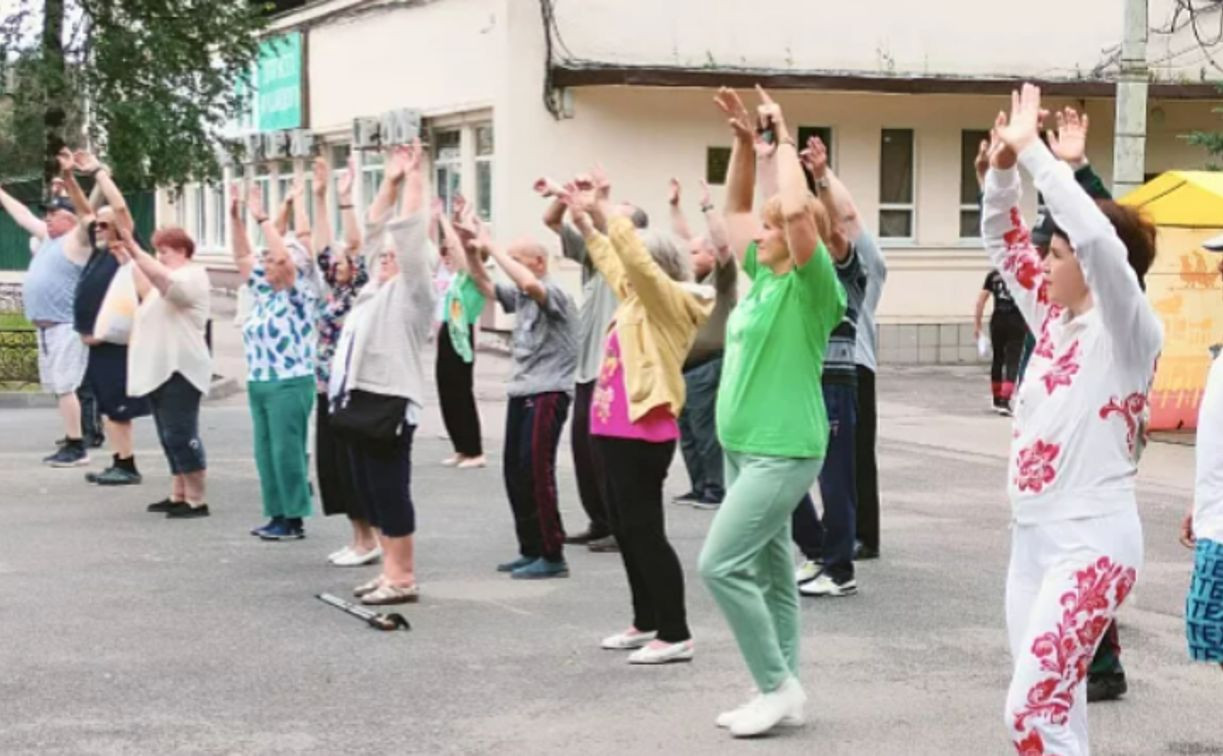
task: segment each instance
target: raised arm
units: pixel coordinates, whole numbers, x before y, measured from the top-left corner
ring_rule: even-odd
[[[337,199],[341,217],[342,230],[344,235],[345,252],[351,256],[361,248],[362,240],[360,225],[353,200],[352,192],[356,176],[355,158],[350,155],[347,162],[346,174],[339,179],[337,187]]]
[[[677,178],[671,178],[669,184],[669,195],[668,200],[672,230],[676,235],[685,240],[691,240],[694,235],[681,207],[681,186]]]
[[[545,226],[559,235],[562,229],[564,216],[567,208],[561,197],[563,190],[560,185],[550,179],[541,177],[534,182],[533,187],[534,191],[542,197],[551,200],[546,208],[542,219]]]
[[[729,245],[734,254],[741,261],[748,247],[757,236],[759,223],[752,210],[756,170],[756,158],[750,117],[737,93],[727,88],[721,88],[715,98],[716,103],[726,116],[734,138],[726,182],[727,186],[724,213]]]
[[[629,281],[625,268],[606,233],[608,228],[609,203],[596,197],[589,187],[578,187],[576,182],[567,186],[562,199],[569,208],[572,225],[582,237],[582,242],[591,262],[603,277],[618,299],[622,301],[630,295]]]
[[[1057,160],[1051,151],[1037,137],[1033,112],[1040,112],[1040,89],[1032,85],[1025,85],[1023,93],[1017,98],[1018,113],[1012,113],[1011,124],[1000,134],[1018,154],[1019,160],[1032,177],[1057,225],[1064,231],[1080,264],[1095,307],[1099,307],[1102,322],[1112,334],[1119,354],[1133,365],[1145,366],[1162,347],[1163,333],[1161,324],[1147,301],[1136,274],[1128,263],[1128,251],[1109,219],[1091,197],[1077,183],[1070,166]]]
[[[230,185],[230,196],[229,209],[232,237],[232,251],[235,263],[241,278],[244,283],[249,279],[255,264],[255,260],[243,215],[243,207],[240,184],[235,182]],[[257,222],[266,222],[266,216],[256,217]]]
[[[771,129],[775,135],[776,147],[771,158],[776,166],[778,178],[783,227],[793,262],[796,267],[804,267],[821,241],[808,201],[809,193],[795,142],[789,132],[780,106],[758,85],[757,89],[762,102],[758,109],[758,117],[762,129]]]
[[[328,205],[328,192],[331,176],[330,168],[325,157],[319,156],[313,161],[313,183],[312,190],[315,221],[313,226],[312,241],[313,251],[317,254],[321,254],[324,250],[331,249],[333,254],[343,254],[338,250],[332,249],[334,240]]]
[[[61,153],[59,159],[62,179],[69,198],[74,206],[79,223],[77,228],[86,234],[90,223],[94,222],[95,218],[93,207],[74,174],[74,164],[69,156],[65,162],[66,147],[65,153]]]
[[[459,237],[444,209],[444,204],[440,198],[434,198],[431,206],[432,226],[439,226],[441,230],[443,243],[452,259],[456,272],[468,270],[467,254],[463,242]],[[465,203],[457,215],[463,212],[471,212]]]
[[[831,228],[827,245],[830,253],[837,262],[843,262],[848,256],[850,246],[848,224],[845,217],[847,213],[843,206],[848,199],[848,204],[852,209],[852,200],[842,196],[839,202],[832,184],[835,179],[828,166],[828,157],[826,148],[820,137],[813,136],[808,139],[806,148],[800,153],[800,160],[803,166],[811,175],[817,188],[817,198],[828,214]],[[844,187],[836,180],[836,185],[842,193],[845,193]]]
[[[135,241],[131,234],[130,230],[120,228],[119,233],[123,245],[131,260],[151,285],[159,291],[164,297],[168,292],[172,283],[170,277],[171,271],[158,260],[140,247]]]
[[[482,251],[490,248],[493,244],[485,228],[473,214],[471,218],[471,225],[456,227],[456,231],[460,236],[461,248],[466,257],[467,269],[472,280],[482,295],[489,299],[496,299],[496,287],[483,264],[481,257]]]
[[[389,225],[394,244],[401,278],[413,285],[422,293],[431,297],[433,292],[431,276],[436,260],[435,246],[428,238],[428,214],[423,211],[424,185],[425,181],[421,164],[423,151],[419,139],[415,139],[411,145],[401,148],[405,163],[404,194],[401,217]]]
[[[15,222],[30,234],[40,240],[46,240],[48,233],[45,222],[39,218],[25,205],[0,188],[0,204]]]
[[[719,265],[723,265],[733,259],[733,256],[724,217],[715,207],[711,200],[708,184],[702,179],[702,193],[700,209],[705,220],[708,238],[715,251]]]
[[[295,238],[312,257],[315,253],[312,241],[311,223],[309,213],[308,200],[306,196],[304,172],[301,161],[296,161],[295,166],[295,174],[291,186],[291,192],[293,216],[293,229]]]
[[[119,227],[124,228],[130,231],[135,228],[134,219],[124,196],[115,183],[108,167],[100,162],[94,154],[84,150],[78,150],[73,156],[76,169],[95,178],[95,193],[100,192],[106,203],[112,210]],[[92,207],[98,207],[91,202]]]

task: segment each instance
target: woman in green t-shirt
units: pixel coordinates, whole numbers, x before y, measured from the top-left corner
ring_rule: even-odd
[[[434,222],[440,225],[443,237],[442,264],[448,266],[453,274],[442,301],[442,319],[438,332],[438,343],[435,373],[443,421],[456,452],[442,463],[464,469],[484,467],[486,463],[482,448],[480,419],[474,395],[474,328],[482,313],[486,300],[467,271],[467,261],[461,242],[438,200],[434,206]],[[455,197],[455,217],[474,212],[460,197]]]
[[[798,680],[799,602],[791,552],[791,513],[819,474],[829,433],[820,380],[825,346],[845,307],[845,295],[821,238],[828,236],[828,218],[808,190],[794,140],[787,128],[780,107],[758,88],[761,100],[754,123],[735,91],[722,88],[715,100],[728,117],[735,138],[728,178],[725,216],[732,249],[744,251],[740,263],[753,284],[728,319],[723,367],[716,412],[719,438],[725,452],[727,493],[709,532],[700,557],[700,572],[731,627],[759,692],[750,702],[716,719],[736,737],[759,735],[780,724],[801,724],[806,696]],[[758,218],[751,208],[758,162],[767,201]]]

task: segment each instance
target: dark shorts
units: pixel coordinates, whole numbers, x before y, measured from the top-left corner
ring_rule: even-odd
[[[89,347],[88,361],[84,381],[95,396],[99,412],[111,420],[121,422],[148,415],[152,412],[147,397],[133,397],[126,395],[128,346],[112,344],[100,344]]]
[[[1223,544],[1206,539],[1197,539],[1194,571],[1186,603],[1186,631],[1190,657],[1196,661],[1223,663]]]
[[[183,475],[198,472],[206,469],[205,451],[198,430],[199,411],[202,395],[200,391],[178,372],[149,395],[154,419],[161,444],[173,475]]]
[[[416,528],[414,507],[411,495],[411,450],[415,426],[405,424],[403,432],[397,441],[385,444],[356,441],[348,444],[354,487],[363,507],[369,515],[369,522],[386,537],[403,537],[413,534]]]

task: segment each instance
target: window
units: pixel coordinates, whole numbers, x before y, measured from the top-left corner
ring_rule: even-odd
[[[384,158],[381,153],[370,151],[362,153],[360,166],[361,178],[362,216],[373,203],[383,179],[384,173]]]
[[[492,214],[492,184],[494,149],[493,129],[490,123],[475,127],[476,157],[476,182],[475,186],[476,194],[476,212],[482,221],[491,222]]]
[[[226,220],[228,211],[226,201],[224,182],[218,182],[210,185],[210,192],[212,204],[212,215],[210,227],[211,231],[209,242],[211,246],[219,248],[224,247],[226,241],[225,236]]]
[[[442,199],[446,213],[451,211],[454,197],[460,193],[461,181],[461,138],[459,130],[434,132],[434,159],[435,185],[438,196]],[[491,151],[491,128],[489,138]]]
[[[914,235],[914,217],[915,213],[914,196],[914,133],[912,129],[883,129],[881,134],[879,234],[881,238],[902,239],[912,239]]]
[[[725,147],[708,147],[706,157],[706,182],[711,185],[725,185],[731,154],[731,148]]]
[[[829,168],[833,168],[833,139],[831,127],[815,126],[800,126],[798,129],[797,148],[800,152],[806,148],[808,140],[812,137],[819,137],[827,149]],[[815,192],[814,180],[809,172],[804,172],[810,191]]]
[[[206,185],[201,183],[192,187],[194,213],[193,238],[199,246],[205,245],[207,230],[207,206]]]
[[[960,238],[971,239],[980,237],[980,221],[979,188],[975,166],[975,161],[981,141],[989,139],[989,132],[981,130],[966,130],[962,132],[961,147],[960,208],[959,214]]]

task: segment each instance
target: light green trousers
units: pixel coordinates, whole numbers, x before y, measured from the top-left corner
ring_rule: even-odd
[[[700,556],[699,572],[732,629],[743,656],[759,690],[769,693],[798,672],[799,626],[799,597],[795,581],[791,537],[791,517],[800,500],[814,484],[822,464],[821,458],[788,458],[750,455],[727,451],[725,455],[726,496],[712,523]]]
[[[316,393],[316,384],[313,375],[285,380],[260,382],[249,381],[247,385],[248,399],[253,423],[255,459],[260,481],[264,517],[304,518],[310,515],[312,503],[308,480],[307,443],[307,427]]]

